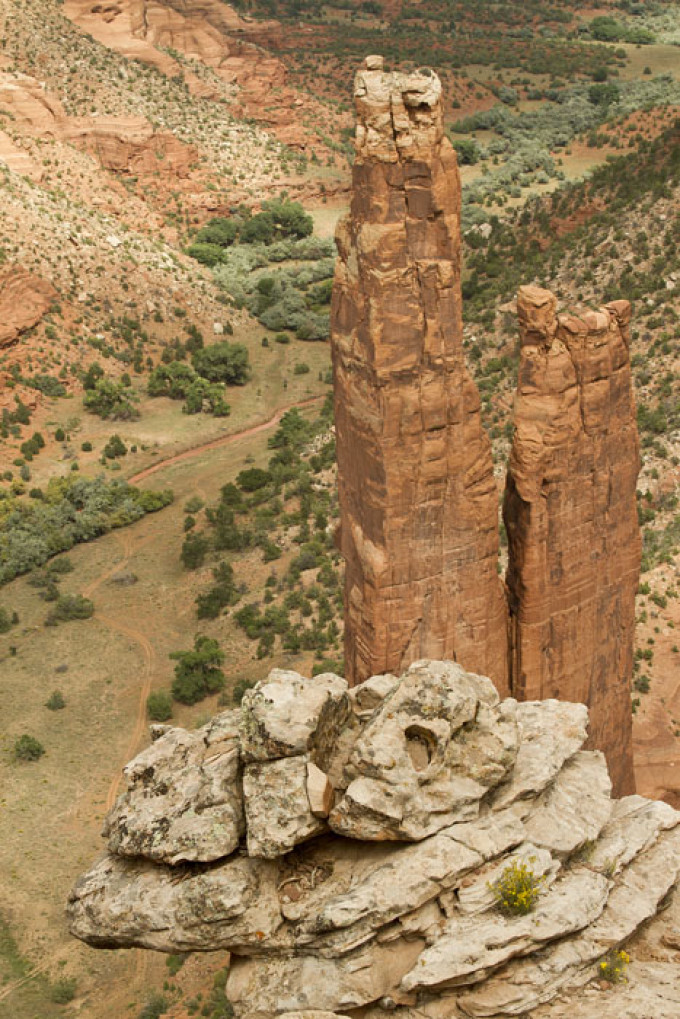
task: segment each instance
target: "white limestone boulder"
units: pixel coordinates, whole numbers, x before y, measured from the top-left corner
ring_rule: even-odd
[[[217,716],[211,723],[194,732],[171,727],[124,768],[128,786],[105,818],[103,833],[110,851],[125,856],[142,857],[170,864],[186,861],[213,861],[227,856],[235,850],[245,830],[238,734],[239,713],[230,711]]]
[[[347,682],[343,679],[330,673],[307,679],[294,672],[274,669],[267,679],[245,693],[241,705],[240,737],[242,758],[245,762],[266,761],[303,754],[313,749],[320,725],[328,741],[342,727],[350,712]]]
[[[325,820],[313,811],[308,791],[309,756],[303,755],[270,761],[250,763],[246,766],[243,779],[247,828],[247,846],[249,856],[270,859],[284,855],[300,843],[304,842],[327,829]]]
[[[339,834],[363,840],[420,840],[451,824],[477,816],[481,798],[510,772],[517,755],[519,737],[516,719],[516,703],[510,699],[501,703],[490,680],[467,673],[455,663],[415,662],[374,713],[354,745],[346,770],[350,784],[329,817],[330,827]]]

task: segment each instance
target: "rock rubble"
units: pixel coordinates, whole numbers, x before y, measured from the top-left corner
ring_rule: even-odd
[[[109,853],[75,884],[68,906],[72,934],[97,947],[146,947],[168,952],[228,950],[233,954],[227,991],[239,1019],[269,1019],[291,1013],[310,1019],[322,1013],[378,1017],[391,1007],[403,1019],[521,1015],[596,976],[598,962],[653,916],[680,875],[680,812],[636,795],[614,800],[603,754],[583,749],[588,713],[579,703],[501,701],[491,683],[451,662],[415,661],[401,677],[378,676],[355,690],[332,674],[309,680],[277,669],[245,696],[242,708],[222,714],[194,733],[167,727],[125,770],[128,786],[105,821]],[[526,864],[541,883],[537,906],[524,916],[506,916],[498,908],[492,886],[511,863]]]

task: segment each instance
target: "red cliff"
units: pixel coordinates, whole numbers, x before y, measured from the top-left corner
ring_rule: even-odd
[[[639,464],[638,441],[629,357],[630,304],[620,300],[580,318],[556,314],[557,301],[549,291],[531,286],[521,288],[518,299],[521,351],[515,418],[516,428],[507,479],[504,513],[509,542],[508,590],[510,615],[513,695],[522,700],[552,698],[583,702],[590,707],[590,746],[605,751],[616,796],[633,791],[630,690],[637,587],[641,552],[635,493]]]
[[[351,684],[376,674],[401,671],[417,658],[456,659],[464,668],[492,677],[502,694],[508,692],[506,606],[497,568],[497,496],[490,445],[481,425],[478,394],[463,361],[460,274],[460,184],[455,153],[443,134],[440,81],[429,69],[410,74],[383,73],[381,58],[369,58],[355,80],[355,100],[358,118],[351,211],[337,228],[338,254],[331,322],[341,517],[340,546],[346,561],[345,669]]]

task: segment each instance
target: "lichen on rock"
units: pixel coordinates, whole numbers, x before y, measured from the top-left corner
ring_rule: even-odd
[[[97,947],[144,947],[169,952],[229,950],[232,956],[227,992],[239,1019],[272,1019],[292,1012],[345,1014],[391,1001],[405,1019],[441,1019],[442,1015],[498,1016],[523,1014],[592,975],[594,965],[653,915],[680,875],[680,812],[637,796],[614,801],[603,754],[585,750],[587,710],[581,705],[501,701],[490,681],[449,662],[413,662],[401,677],[378,677],[366,698],[348,697],[338,676],[316,685],[293,672],[277,672],[254,688],[248,702],[192,734],[169,727],[125,769],[131,785],[106,819],[110,853],[76,882],[68,906],[71,933]],[[307,682],[309,701],[293,745],[276,744],[287,755],[253,762],[251,720],[254,703],[266,717],[266,734],[283,733],[292,702]],[[527,865],[540,880],[539,899],[526,915],[509,918],[498,911],[492,885],[509,866]],[[225,840],[217,857],[212,811],[191,811],[194,796],[203,798],[218,780],[224,802],[238,802],[245,826],[237,843]],[[192,844],[210,846],[210,855],[190,860],[176,834],[186,811],[192,816]],[[335,784],[319,764],[338,755],[332,741],[342,742],[348,774]],[[329,705],[352,714],[343,729],[328,725],[321,740],[317,720]],[[370,804],[351,794],[355,781],[374,781]],[[150,823],[165,803],[170,823],[166,832]],[[215,768],[206,787],[205,767]]]

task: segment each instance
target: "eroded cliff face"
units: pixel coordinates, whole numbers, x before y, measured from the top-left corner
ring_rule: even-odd
[[[638,440],[629,361],[630,304],[621,300],[580,318],[556,314],[557,300],[550,292],[529,285],[520,289],[518,301],[521,353],[515,419],[516,428],[508,472],[504,514],[509,543],[508,591],[510,615],[513,694],[521,700],[552,697],[585,703],[590,707],[590,745],[605,752],[617,796],[633,790],[630,694],[635,613],[641,549],[635,493],[639,463]]]
[[[300,126],[298,105],[304,105],[298,94],[286,88],[286,70],[284,64],[264,48],[276,44],[279,34],[279,22],[254,20],[242,16],[222,0],[114,0],[107,4],[93,4],[88,0],[65,0],[64,14],[100,42],[127,57],[155,67],[162,73],[171,76],[181,75],[192,94],[220,99],[220,93],[210,81],[172,55],[172,50],[209,68],[224,82],[234,86],[235,97],[229,111],[241,116],[252,117],[272,130],[281,141],[296,147],[305,148],[309,140]]]
[[[0,349],[11,345],[26,331],[39,323],[57,296],[57,292],[48,281],[18,265],[12,265],[3,269],[0,275]]]
[[[427,657],[459,661],[465,668],[492,677],[501,693],[507,692],[507,635],[504,593],[497,572],[497,495],[489,443],[481,424],[478,394],[463,361],[460,277],[460,185],[455,153],[443,134],[440,80],[428,69],[410,75],[383,72],[381,58],[369,58],[354,82],[358,121],[351,210],[336,233],[339,250],[331,315],[341,526],[339,543],[346,562],[345,652],[347,677],[352,685],[384,671],[398,673],[416,658]]]

